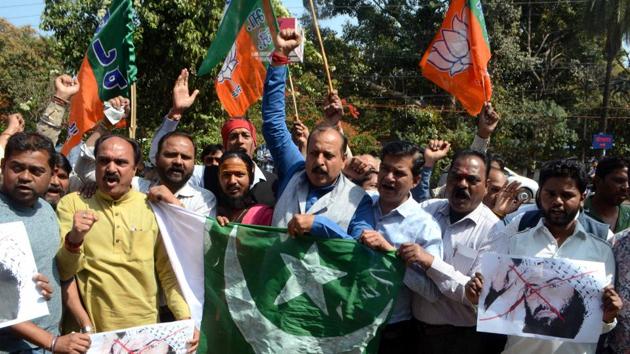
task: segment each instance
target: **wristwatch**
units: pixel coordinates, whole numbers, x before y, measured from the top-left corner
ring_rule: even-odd
[[[89,334],[93,334],[94,332],[94,331],[92,327],[93,326],[87,325],[83,327],[80,330],[81,333]]]

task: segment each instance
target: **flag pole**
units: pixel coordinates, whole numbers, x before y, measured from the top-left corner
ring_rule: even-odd
[[[129,136],[131,139],[135,139],[136,135],[137,119],[137,104],[136,87],[136,83],[134,82],[131,86],[131,113],[129,129]]]
[[[292,76],[290,71],[289,69],[288,74],[289,80],[292,97],[293,104],[295,112],[295,121],[300,122],[299,114],[298,113],[298,109],[295,91],[293,83]]]
[[[334,89],[333,88],[331,76],[323,42],[320,31],[316,14],[313,2],[313,0],[309,0],[310,8],[312,16],[313,22],[314,27],[319,41],[321,53],[323,58],[324,66],[327,78],[329,93],[332,93]]]

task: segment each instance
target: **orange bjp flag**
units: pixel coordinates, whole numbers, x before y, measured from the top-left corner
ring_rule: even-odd
[[[450,93],[456,97],[469,114],[475,116],[480,113],[484,103],[490,100],[492,93],[491,81],[487,69],[487,65],[491,55],[486,27],[480,0],[452,0],[445,18],[439,31],[424,54],[420,62],[423,76]]]
[[[241,117],[245,115],[250,105],[257,101],[262,95],[266,73],[266,68],[258,54],[255,44],[247,30],[247,26],[243,26],[233,46],[225,60],[222,68],[215,82],[215,88],[220,101],[224,108],[228,113],[230,117]]]

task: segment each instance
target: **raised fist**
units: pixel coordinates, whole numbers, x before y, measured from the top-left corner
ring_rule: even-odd
[[[80,87],[78,80],[75,78],[73,78],[66,74],[58,76],[55,80],[55,96],[64,100],[69,101],[73,95],[79,91]]]
[[[276,49],[284,55],[288,57],[291,52],[301,44],[302,40],[301,34],[293,29],[284,29],[279,31],[276,39]]]

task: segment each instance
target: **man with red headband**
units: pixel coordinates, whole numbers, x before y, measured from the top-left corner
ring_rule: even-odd
[[[157,142],[166,134],[175,130],[183,114],[194,102],[199,91],[189,92],[188,83],[188,71],[183,69],[176,81],[173,91],[173,106],[154,135],[149,156],[154,165],[157,149]],[[252,160],[257,144],[255,127],[248,119],[241,117],[227,119],[221,130],[222,142],[226,152],[239,150],[245,152]],[[255,164],[255,173],[251,189],[251,193],[256,203],[274,206],[275,202],[275,195],[274,188],[277,178],[274,174],[263,171]],[[219,190],[218,177],[218,171],[216,166],[195,165],[192,177],[189,179],[189,184],[205,188],[217,195]]]
[[[364,230],[374,230],[374,216],[372,212],[370,197],[341,173],[346,159],[347,138],[332,125],[320,125],[313,130],[308,139],[305,159],[291,139],[291,135],[286,125],[285,97],[287,56],[301,41],[301,36],[294,31],[285,29],[280,32],[277,39],[277,48],[273,55],[272,65],[268,68],[262,103],[263,125],[263,132],[267,146],[271,152],[279,179],[277,194],[278,198],[274,211],[272,226],[287,227],[288,233],[295,236],[307,233],[315,236],[328,238],[349,236],[357,240]],[[325,110],[328,116],[337,115],[341,107],[338,101],[339,105]],[[332,232],[339,229],[343,232]]]

